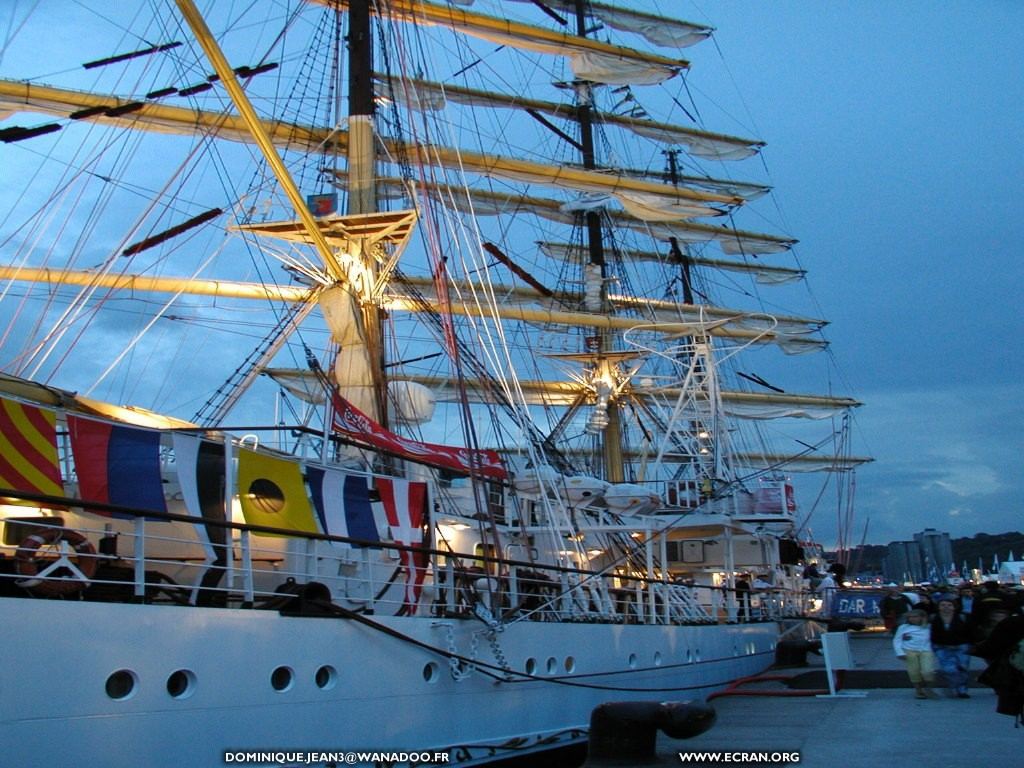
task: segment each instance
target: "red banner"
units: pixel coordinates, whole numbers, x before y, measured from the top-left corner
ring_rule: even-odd
[[[334,391],[332,396],[334,408],[332,427],[334,431],[356,441],[417,462],[466,474],[475,474],[494,479],[507,479],[507,473],[497,452],[492,450],[479,450],[421,442],[392,433],[366,415]]]

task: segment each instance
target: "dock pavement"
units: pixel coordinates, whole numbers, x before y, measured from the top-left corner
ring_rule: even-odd
[[[1013,718],[995,713],[996,699],[992,690],[974,681],[986,662],[972,657],[970,699],[949,698],[939,681],[936,685],[937,699],[916,700],[902,663],[894,655],[890,636],[880,631],[848,632],[853,664],[836,696],[726,696],[713,699],[717,723],[704,733],[684,741],[658,737],[658,755],[664,765],[708,765],[721,764],[794,765],[800,768],[869,768],[925,765],[931,768],[961,768],[975,765],[998,766],[1024,766],[1024,727],[1016,729]],[[740,689],[781,691],[828,689],[823,657],[811,653],[806,666],[775,668],[765,674],[793,676],[791,681],[747,684]],[[721,753],[719,757],[683,760],[678,753]],[[755,754],[788,753],[782,762],[769,762]],[[799,753],[799,762],[793,762],[793,753]]]

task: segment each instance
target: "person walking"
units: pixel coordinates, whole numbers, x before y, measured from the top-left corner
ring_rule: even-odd
[[[885,629],[890,633],[894,633],[897,627],[904,623],[905,615],[912,607],[909,599],[896,588],[891,588],[881,600],[879,605]]]
[[[972,628],[957,608],[956,597],[950,594],[941,594],[936,598],[937,612],[930,622],[930,639],[937,662],[951,696],[958,698],[969,698],[968,683]]]
[[[1024,720],[1024,670],[1018,666],[1019,657],[1016,655],[1024,652],[1024,614],[1017,612],[1011,614],[1004,608],[1007,617],[994,626],[990,634],[975,646],[974,654],[986,660],[989,664],[977,680],[992,688],[997,696],[996,713],[1014,717],[1015,725]]]
[[[927,612],[919,609],[914,609],[907,613],[905,623],[899,626],[893,636],[893,645],[897,658],[905,661],[908,675],[915,688],[915,697],[919,699],[938,698],[932,689],[936,666],[935,656],[932,650]]]

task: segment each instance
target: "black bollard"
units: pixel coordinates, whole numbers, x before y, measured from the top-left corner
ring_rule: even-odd
[[[777,643],[775,663],[778,666],[807,666],[807,653],[812,652],[820,655],[821,649],[821,640],[786,640]]]
[[[714,724],[716,716],[714,708],[709,705],[689,702],[660,702],[639,701],[635,702],[610,702],[599,705],[591,712],[588,756],[583,768],[602,766],[656,764],[656,751],[657,731],[661,731],[671,738],[681,739],[690,738],[706,731]]]

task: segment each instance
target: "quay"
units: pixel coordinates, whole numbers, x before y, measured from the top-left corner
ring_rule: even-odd
[[[958,768],[972,764],[1020,766],[1024,749],[1024,728],[1015,728],[1013,718],[995,713],[996,699],[992,689],[974,682],[986,662],[972,657],[970,699],[949,698],[939,679],[935,687],[939,699],[916,700],[901,661],[894,656],[890,635],[877,631],[849,632],[849,642],[854,664],[837,696],[726,696],[713,699],[718,721],[710,730],[687,740],[672,740],[659,735],[658,755],[662,765],[709,765],[725,762],[725,758],[683,762],[678,753],[694,752],[743,753],[799,753],[799,768],[877,768],[882,765],[927,765],[931,768]],[[785,691],[828,688],[822,656],[808,653],[808,666],[775,668],[767,674],[793,675],[792,681],[747,684],[741,690]],[[728,763],[737,763],[743,756],[734,754]],[[845,693],[866,693],[862,696],[841,696]],[[781,765],[785,763],[752,763],[746,764]]]

